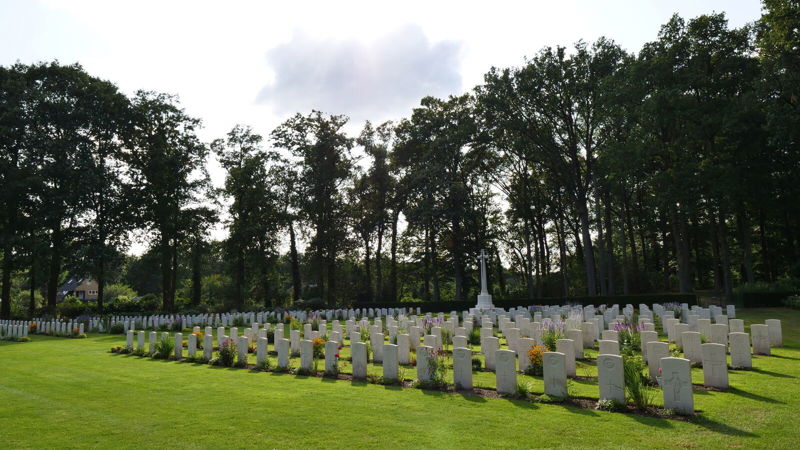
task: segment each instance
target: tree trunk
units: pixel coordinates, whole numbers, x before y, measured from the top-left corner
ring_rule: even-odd
[[[673,205],[670,210],[673,239],[678,270],[679,292],[684,293],[688,293],[692,291],[692,282],[686,222],[684,215]]]
[[[397,253],[397,238],[398,230],[399,212],[395,212],[393,216],[391,234],[391,245],[390,253],[391,251],[390,272],[390,296],[389,300],[393,302],[397,301],[397,259],[396,261]]]
[[[441,301],[439,280],[438,269],[438,259],[436,245],[435,234],[433,230],[429,234],[430,243],[431,269],[432,280],[433,288],[433,296],[432,300],[436,302]]]
[[[167,312],[172,311],[173,305],[172,299],[170,298],[172,277],[171,272],[172,272],[171,251],[168,237],[162,237],[160,245],[162,280],[162,308]]]
[[[612,213],[610,196],[607,194],[605,199],[604,206],[606,234],[605,235],[607,280],[607,291],[608,295],[616,295],[616,288],[614,280],[614,265],[614,243],[613,234],[614,234]]]
[[[11,278],[13,269],[12,260],[12,250],[10,242],[6,242],[4,248],[2,270],[2,293],[0,296],[1,301],[0,306],[0,319],[10,319],[11,313],[11,299],[10,295],[11,289]]]
[[[381,301],[384,299],[385,295],[383,284],[382,259],[382,255],[383,235],[385,231],[385,225],[380,222],[377,232],[377,242],[375,258],[376,280],[376,295],[378,300]]]
[[[97,310],[99,314],[103,314],[104,304],[104,292],[106,280],[105,279],[105,249],[103,249],[99,257],[98,266],[98,274],[97,306]]]
[[[372,292],[372,286],[371,263],[371,251],[369,243],[369,236],[362,236],[365,252],[364,264],[365,270],[365,293],[367,302],[371,302],[374,300]]]
[[[755,280],[753,265],[752,240],[752,235],[750,221],[745,210],[743,205],[740,204],[737,216],[737,227],[739,232],[742,255],[742,264],[746,282],[753,283]]]
[[[293,301],[296,302],[300,300],[301,296],[301,283],[298,253],[296,243],[296,238],[293,221],[289,223],[290,242],[290,258],[292,282],[293,294]]]
[[[732,301],[732,276],[730,268],[731,261],[727,236],[727,225],[724,212],[720,208],[718,221],[719,225],[719,231],[720,251],[722,262],[722,274],[723,288],[725,297],[728,302]]]
[[[583,256],[586,275],[587,291],[587,296],[594,296],[597,294],[596,285],[596,268],[594,252],[590,230],[590,221],[586,195],[583,191],[579,189],[577,206],[580,224],[581,234],[583,249]]]
[[[202,261],[201,252],[201,247],[199,244],[195,244],[192,249],[192,293],[191,304],[194,306],[199,306],[201,302],[202,294],[201,290],[202,286],[202,278],[201,265]]]
[[[530,221],[526,214],[523,220],[523,238],[526,252],[525,257],[526,260],[524,265],[527,293],[529,299],[535,298],[533,271],[534,258],[532,254],[531,243],[531,226]]]
[[[59,224],[52,229],[51,251],[51,255],[49,271],[49,277],[47,287],[47,299],[48,311],[55,316],[56,310],[56,301],[59,279],[61,272],[61,254],[63,242],[63,233]]]
[[[36,305],[35,295],[36,277],[36,253],[35,250],[32,254],[31,263],[30,273],[29,304],[28,311],[31,318],[33,318],[35,313]]]

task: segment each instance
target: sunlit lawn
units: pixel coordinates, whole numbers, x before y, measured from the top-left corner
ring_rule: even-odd
[[[797,386],[800,363],[800,312],[783,309],[738,311],[748,324],[770,318],[782,318],[786,348],[774,349],[771,357],[754,356],[755,371],[731,371],[729,392],[695,391],[695,406],[700,412],[692,423],[552,405],[435,392],[337,380],[216,367],[108,353],[112,345],[124,345],[124,336],[97,335],[81,341],[37,336],[29,343],[0,342],[0,444],[3,448],[36,447],[253,447],[399,447],[430,448],[562,446],[566,447],[675,446],[796,448],[800,433],[793,422],[800,404]],[[570,382],[571,395],[597,398],[597,383],[593,379]],[[493,388],[496,380],[491,371],[475,373],[475,386]],[[578,365],[578,376],[596,377],[596,367],[591,359]],[[542,378],[519,376],[530,383],[533,393],[543,393]],[[693,369],[693,382],[702,384],[702,370]],[[403,369],[407,380],[416,377],[414,366]],[[370,365],[370,374],[381,375],[381,366]],[[350,373],[352,367],[345,360],[341,372]],[[350,355],[348,346],[340,352],[344,360]],[[589,350],[586,355],[593,359],[597,351]],[[292,358],[293,367],[299,366],[299,358]]]

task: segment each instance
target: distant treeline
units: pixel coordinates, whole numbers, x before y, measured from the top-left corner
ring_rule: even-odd
[[[201,121],[187,114],[172,96],[147,91],[126,97],[114,84],[89,75],[80,66],[49,63],[0,67],[0,244],[2,248],[2,317],[40,309],[55,312],[58,287],[70,273],[98,280],[97,310],[103,311],[105,285],[125,283],[167,312],[183,308],[243,309],[255,305],[340,305],[374,302],[471,300],[478,290],[476,256],[483,247],[489,252],[490,286],[496,299],[592,296],[712,289],[730,297],[735,285],[797,278],[800,225],[800,8],[794,0],[765,0],[763,17],[755,23],[732,30],[721,13],[688,20],[675,16],[635,55],[606,38],[565,48],[544,48],[517,68],[492,68],[469,94],[443,99],[426,97],[407,119],[375,125],[368,122],[357,137],[343,132],[348,117],[314,111],[289,118],[265,139],[246,126],[238,126],[222,138],[206,144],[196,136]],[[228,175],[221,190],[212,188],[205,168],[212,152]],[[148,237],[151,248],[141,257],[125,256],[133,232]],[[209,230],[222,219],[229,235],[222,243],[209,241]]]

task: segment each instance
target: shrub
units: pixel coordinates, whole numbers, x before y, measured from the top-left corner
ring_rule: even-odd
[[[468,344],[473,345],[480,345],[481,341],[480,329],[478,328],[473,328],[470,332],[468,336]]]
[[[125,330],[124,329],[124,325],[121,323],[116,323],[109,328],[109,333],[112,334],[124,334]]]
[[[475,371],[480,371],[482,368],[482,363],[481,359],[477,357],[473,357],[472,360],[472,370]]]
[[[175,332],[179,332],[182,331],[183,327],[182,320],[178,319],[170,325],[170,330]]]
[[[612,330],[617,331],[620,350],[621,355],[626,356],[632,356],[639,352],[641,348],[641,344],[640,327],[635,327],[626,321],[625,323],[617,323]]]
[[[514,397],[524,399],[528,398],[532,391],[532,387],[530,383],[526,381],[519,381],[516,386]]]
[[[232,322],[232,326],[237,327],[241,327],[245,325],[245,322],[243,317],[235,317]]]
[[[196,344],[198,349],[203,349],[204,335],[204,333],[200,331],[193,331],[192,334],[196,336]]]
[[[790,308],[796,309],[800,309],[800,295],[796,295],[788,297],[784,300],[784,305]]]
[[[543,355],[547,350],[546,346],[538,345],[533,345],[528,351],[529,364],[526,370],[526,374],[534,376],[543,376]]]
[[[627,408],[625,405],[620,403],[615,400],[604,399],[600,399],[597,404],[595,409],[604,411],[613,412],[618,412],[623,411]]]
[[[452,344],[452,333],[449,328],[445,327],[441,328],[441,335],[442,345],[445,350],[449,350]]]
[[[172,353],[174,346],[173,339],[169,337],[162,337],[156,342],[155,351],[153,357],[157,359],[168,359]]]
[[[234,363],[236,358],[237,350],[235,341],[231,338],[225,338],[219,348],[218,364],[227,367],[232,367]]]
[[[644,372],[647,367],[640,356],[627,355],[623,357],[623,362],[624,378],[626,398],[635,405],[638,409],[643,410],[652,405],[654,395],[653,391],[650,387],[648,378]]]
[[[557,340],[565,338],[564,329],[564,323],[560,322],[556,323],[549,319],[544,319],[542,326],[542,342],[549,351],[556,351],[556,344]]]
[[[86,303],[74,296],[67,296],[58,304],[56,309],[59,316],[63,318],[73,318],[91,311],[92,308]]]
[[[38,328],[38,325],[35,323],[31,323],[29,327],[29,333],[31,334],[35,334]]]

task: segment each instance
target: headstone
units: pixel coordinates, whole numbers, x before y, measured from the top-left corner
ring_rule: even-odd
[[[457,390],[471,390],[473,386],[472,381],[472,352],[469,348],[459,347],[455,347],[453,353],[454,382]]]
[[[544,393],[550,396],[562,398],[567,397],[566,372],[565,369],[565,354],[558,352],[545,352],[543,355],[543,367]]]
[[[129,352],[133,350],[133,341],[134,331],[132,330],[127,330],[126,333],[126,348]]]
[[[356,379],[362,380],[366,378],[367,374],[367,348],[366,343],[360,342],[352,342],[351,347],[352,367],[353,377]]]
[[[422,382],[431,381],[432,369],[430,366],[430,355],[433,350],[433,347],[423,345],[417,347],[416,353],[417,359],[417,377],[418,381]]]
[[[515,394],[517,389],[516,360],[515,353],[511,350],[498,350],[496,353],[496,388],[498,393],[503,394]]]
[[[205,361],[208,361],[212,359],[213,345],[213,337],[211,333],[204,334],[203,352]]]
[[[584,351],[583,342],[583,332],[578,329],[566,330],[566,338],[573,341],[573,352],[574,358],[583,359],[583,349]]]
[[[193,333],[192,333],[188,335],[188,356],[192,358],[196,357],[197,343],[197,335]]]
[[[383,376],[384,380],[397,380],[399,376],[398,355],[398,346],[394,344],[383,344]]]
[[[752,337],[753,351],[755,354],[766,355],[771,355],[771,349],[768,325],[762,324],[752,324],[750,328]]]
[[[313,352],[313,342],[308,339],[301,341],[300,347],[301,361],[301,369],[310,373],[313,369],[313,361],[314,357]]]
[[[566,376],[572,377],[576,377],[576,364],[574,354],[574,342],[570,339],[558,339],[556,342],[556,351],[564,355],[565,369]]]
[[[709,326],[709,342],[721,344],[727,347],[728,341],[728,325],[719,323],[717,324],[713,324]]]
[[[625,404],[625,394],[624,373],[623,360],[621,356],[613,354],[602,354],[597,357],[598,381],[601,400],[611,400],[623,405]]]
[[[699,363],[702,361],[701,336],[699,332],[691,331],[688,331],[681,333],[681,339],[684,356],[692,363]]]
[[[291,354],[296,355],[301,352],[300,339],[300,330],[290,330],[290,342]]]
[[[691,377],[691,364],[688,359],[680,358],[669,357],[661,359],[662,375],[663,400],[665,408],[672,409],[681,414],[689,415],[694,413],[694,408]]]
[[[176,360],[178,360],[182,359],[182,351],[183,347],[182,338],[183,337],[182,333],[175,333],[174,348],[174,356]]]
[[[752,368],[752,358],[750,344],[750,336],[746,333],[735,332],[729,334],[729,340],[731,360],[731,366],[734,368]]]
[[[744,332],[744,321],[741,319],[730,319],[729,322],[729,330],[731,333],[738,332]]]
[[[769,338],[771,347],[782,347],[783,345],[781,321],[777,319],[769,319],[764,321],[768,328]]]
[[[656,381],[660,375],[659,371],[660,367],[661,359],[669,356],[669,343],[658,341],[652,341],[647,343],[647,360],[649,372],[651,380]]]
[[[257,341],[256,356],[256,364],[259,366],[263,366],[268,357],[267,353],[268,353],[268,337],[259,337]]]
[[[339,370],[338,365],[338,352],[339,343],[335,341],[330,340],[325,343],[325,373],[331,375],[338,374]]]
[[[384,346],[383,348],[384,341],[384,337],[383,333],[372,333],[373,340],[372,341],[373,361],[380,364],[383,360],[383,354]]]
[[[619,355],[619,342],[612,340],[599,340],[599,355]]]
[[[495,359],[496,353],[499,348],[499,339],[495,337],[488,337],[483,339],[482,344],[482,351],[484,355],[485,361],[485,366],[487,370],[494,371],[496,366]]]
[[[249,340],[246,336],[242,336],[237,338],[236,343],[237,341],[237,360],[238,362],[246,365],[248,360],[248,354]]]
[[[724,389],[728,389],[728,376],[726,350],[725,345],[713,343],[702,344],[704,384],[706,386]]]
[[[278,357],[278,362],[277,366],[281,369],[286,369],[289,367],[290,357],[289,359],[290,349],[290,341],[285,338],[278,338],[275,342],[276,350]]]
[[[137,335],[137,350],[143,352],[144,352],[145,340],[145,331],[141,330],[140,330]]]
[[[523,373],[527,370],[530,360],[528,352],[535,344],[534,339],[530,338],[520,338],[518,346],[519,348],[519,371]]]
[[[410,363],[410,336],[407,334],[397,334],[398,358],[399,364],[406,365]]]
[[[647,343],[653,341],[658,341],[658,334],[654,331],[640,331],[641,345],[641,351],[643,359],[647,361]]]
[[[155,354],[156,348],[157,336],[157,332],[155,331],[151,331],[149,335],[149,352],[151,356]]]

